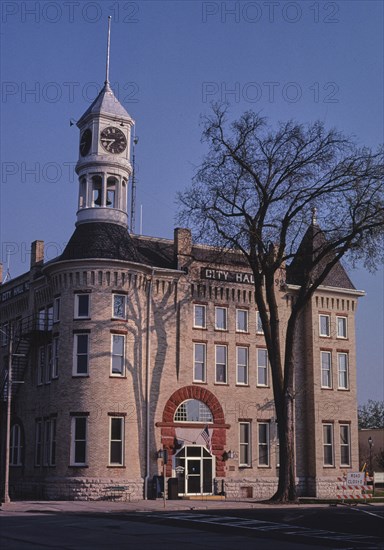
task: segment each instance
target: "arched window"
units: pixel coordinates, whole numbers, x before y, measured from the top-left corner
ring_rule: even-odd
[[[211,412],[207,405],[201,401],[195,399],[187,400],[180,404],[175,413],[174,420],[176,422],[195,422],[208,423],[213,422],[213,417]]]
[[[108,177],[107,182],[107,197],[106,206],[111,208],[115,208],[116,195],[117,179],[114,177]]]
[[[79,208],[85,208],[86,206],[86,178],[84,177],[80,179],[80,184],[79,203]]]
[[[92,206],[97,207],[103,206],[102,205],[102,180],[101,176],[96,175],[92,177]]]
[[[22,462],[21,461],[21,452],[22,448],[21,443],[21,429],[19,424],[14,424],[11,429],[10,438],[10,466],[20,466]]]

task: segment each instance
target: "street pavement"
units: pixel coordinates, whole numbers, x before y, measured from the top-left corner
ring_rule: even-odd
[[[320,504],[271,505],[247,500],[187,500],[165,501],[159,499],[133,502],[99,501],[19,501],[3,504],[0,510],[0,549],[8,550],[100,550],[113,548],[117,550],[140,546],[140,550],[179,548],[201,548],[227,550],[240,549],[279,550],[283,546],[285,550],[317,548],[384,549],[384,506],[380,504],[360,504],[351,506]]]

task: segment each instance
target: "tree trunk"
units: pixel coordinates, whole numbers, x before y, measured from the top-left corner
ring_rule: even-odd
[[[270,500],[274,502],[292,502],[296,501],[295,459],[294,434],[294,402],[292,394],[285,393],[281,401],[280,406],[276,406],[279,441],[280,455],[279,476],[278,487],[276,492]]]
[[[294,365],[293,348],[295,328],[297,317],[297,312],[292,312],[287,326],[285,350],[284,373],[284,389],[279,396],[275,394],[275,405],[277,417],[279,441],[280,459],[278,488],[271,500],[275,502],[293,502],[297,500],[295,461],[295,433],[294,429],[295,425],[294,396]]]

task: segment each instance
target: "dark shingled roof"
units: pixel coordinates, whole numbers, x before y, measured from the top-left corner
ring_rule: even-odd
[[[138,262],[143,262],[143,259],[138,252],[133,241],[125,228],[117,224],[109,223],[91,222],[93,223],[84,223],[77,226],[68,243],[63,253],[57,260],[69,260],[91,258],[97,258],[114,259]]]
[[[312,261],[318,251],[319,252],[326,243],[326,237],[319,227],[315,224],[311,224],[308,228],[298,249],[296,256],[287,268],[287,282],[292,284],[303,285],[305,275],[309,272]],[[325,279],[322,285],[339,288],[350,289],[355,289],[355,288],[341,263],[337,262]],[[313,271],[313,276],[316,277],[324,268],[326,264],[326,260],[320,262]]]
[[[174,251],[174,244],[172,240],[161,239],[130,235],[125,227],[113,223],[97,222],[79,224],[76,228],[63,253],[56,261],[95,258],[129,261],[166,269],[177,269],[177,262]],[[307,230],[297,251],[297,255],[287,269],[287,283],[302,285],[310,267],[314,254],[322,248],[326,242],[325,236],[318,226],[312,224]],[[228,252],[224,253],[210,247],[192,246],[191,260],[205,263],[235,265],[247,268],[248,264],[241,253]],[[340,262],[338,262],[324,280],[323,285],[339,288],[351,289],[355,288]],[[315,276],[323,269],[325,262],[321,262],[314,272]]]
[[[173,240],[169,240],[130,235],[125,227],[112,223],[96,222],[78,224],[63,253],[56,261],[92,258],[113,259],[135,262],[167,269],[177,269],[177,261],[175,257]],[[192,246],[192,260],[211,263],[224,263],[247,266],[243,257],[239,254],[230,253],[225,254],[212,248]]]
[[[56,261],[95,258],[129,261],[168,269],[176,269],[176,263],[174,259],[174,251],[172,241],[131,236],[125,227],[113,223],[95,222],[78,224],[63,253]]]

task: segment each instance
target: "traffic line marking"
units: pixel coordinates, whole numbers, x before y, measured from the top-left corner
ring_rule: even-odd
[[[377,537],[370,537],[366,535],[362,535],[349,533],[341,533],[324,530],[314,529],[282,523],[259,520],[255,519],[226,516],[218,516],[209,514],[171,513],[164,514],[156,513],[151,513],[150,516],[160,519],[168,519],[180,521],[191,521],[189,522],[228,526],[243,529],[265,532],[278,532],[283,535],[317,538],[323,540],[325,539],[337,541],[342,541],[351,543],[364,542],[364,547],[369,544],[377,541]],[[372,515],[380,517],[376,514],[362,510],[359,510]],[[380,548],[376,545],[375,548]]]

